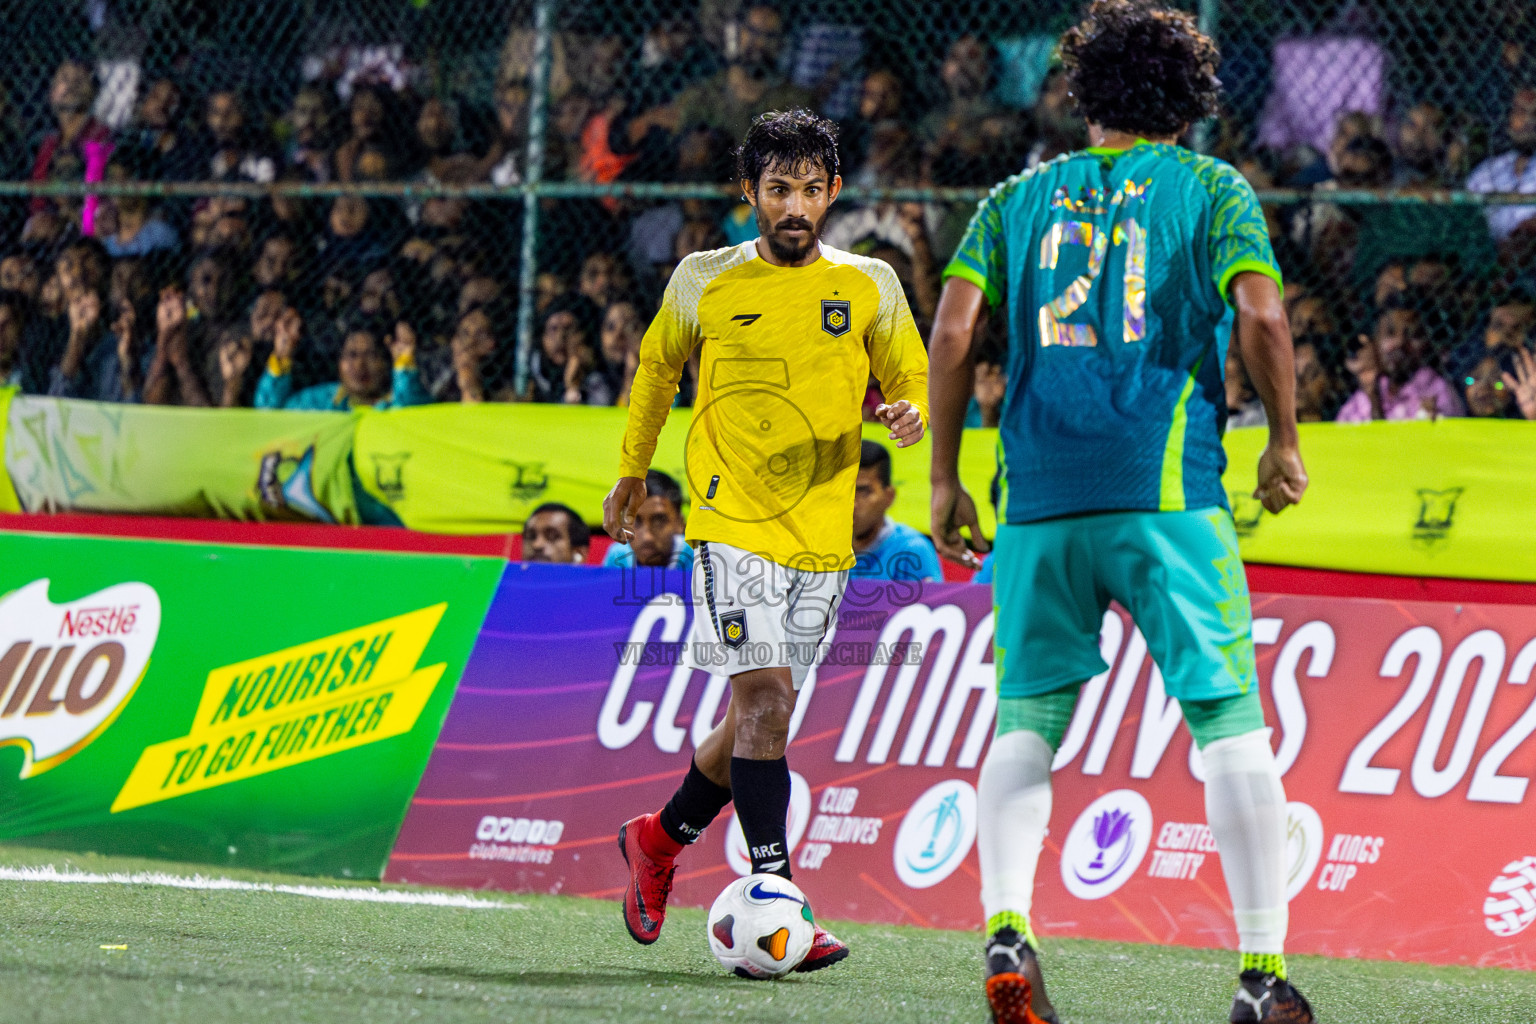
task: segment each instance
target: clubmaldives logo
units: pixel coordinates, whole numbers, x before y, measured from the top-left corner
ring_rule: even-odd
[[[903,884],[915,889],[932,887],[950,876],[965,859],[974,844],[977,828],[977,797],[975,789],[966,781],[955,779],[936,784],[918,798],[904,817],[895,840],[893,854],[895,871]]]
[[[1490,885],[1484,904],[1485,924],[1489,931],[1500,937],[1511,937],[1525,931],[1536,919],[1536,856],[1529,856],[1507,864]]]
[[[786,821],[788,849],[785,853],[787,859],[804,835],[811,815],[812,803],[809,785],[803,776],[797,772],[791,771],[791,799]],[[753,873],[746,840],[741,828],[738,816],[734,814],[726,833],[726,852],[728,863],[738,875],[745,876]]]
[[[0,746],[20,746],[24,753],[20,779],[43,773],[82,750],[113,722],[131,697],[146,669],[160,629],[161,609],[157,591],[141,581],[118,584],[70,602],[55,605],[49,598],[49,580],[40,578],[0,599]]]
[[[1061,871],[1063,881],[1069,892],[1082,899],[1100,899],[1116,891],[1135,873],[1147,851],[1153,830],[1153,816],[1149,803],[1134,790],[1123,789],[1110,792],[1094,801],[1079,815],[1062,846]]]

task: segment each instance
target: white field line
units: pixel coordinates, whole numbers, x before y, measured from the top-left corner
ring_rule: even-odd
[[[36,868],[0,867],[0,881],[138,885],[158,886],[194,890],[282,893],[324,899],[390,904],[420,905],[472,909],[527,909],[526,905],[489,900],[466,895],[414,892],[353,887],[337,887],[259,883],[197,875],[188,877],[158,872],[110,873],[61,872],[51,866]]]

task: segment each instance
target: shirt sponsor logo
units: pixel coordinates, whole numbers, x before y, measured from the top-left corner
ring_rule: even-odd
[[[1113,893],[1134,875],[1149,847],[1153,828],[1153,813],[1146,799],[1133,790],[1121,789],[1103,795],[1089,805],[1078,817],[1062,845],[1061,872],[1064,885],[1073,895],[1086,900],[1100,899]]]
[[[145,582],[121,583],[61,605],[49,600],[49,579],[38,579],[0,599],[0,746],[19,746],[25,755],[19,777],[23,779],[48,771],[86,747],[114,721],[136,689],[146,669],[157,640],[162,612],[157,592]]]
[[[1528,856],[1504,866],[1500,875],[1493,879],[1483,906],[1486,928],[1499,937],[1511,937],[1525,931],[1536,919],[1536,856]]]
[[[913,804],[903,819],[895,840],[893,854],[895,871],[902,882],[910,888],[921,889],[932,887],[950,876],[967,857],[975,841],[977,825],[977,797],[975,789],[966,781],[955,779],[939,783],[925,791]]]
[[[834,337],[840,337],[847,334],[851,329],[851,304],[849,300],[821,300],[822,316],[822,327],[825,332]]]

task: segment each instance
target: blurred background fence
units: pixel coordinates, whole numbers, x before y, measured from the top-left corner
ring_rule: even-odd
[[[0,384],[79,397],[139,398],[169,317],[180,318],[201,383],[151,400],[249,405],[287,309],[303,324],[293,373],[298,386],[335,380],[344,339],[363,328],[389,343],[407,323],[431,398],[623,403],[638,341],[674,263],[687,253],[751,238],[757,229],[731,180],[731,147],[757,112],[806,105],[841,123],[846,196],[827,225],[827,240],[892,262],[921,323],[933,316],[940,274],[978,197],[997,180],[1085,143],[1085,131],[1053,61],[1056,38],[1080,11],[1044,0],[789,0],[761,5],[749,0],[222,0],[0,0],[0,324]],[[1531,5],[1491,0],[1207,0],[1191,8],[1222,46],[1223,113],[1191,131],[1189,143],[1235,163],[1264,197],[1287,286],[1305,418],[1333,419],[1377,350],[1361,340],[1400,341],[1476,415],[1522,416],[1521,359],[1536,331],[1536,210],[1517,195],[1536,191],[1536,16]],[[1259,412],[1235,365],[1228,398],[1240,424]],[[79,372],[67,352],[85,322],[97,332]],[[983,380],[973,419],[985,424],[999,394]],[[185,297],[168,311],[159,298],[171,286]]]

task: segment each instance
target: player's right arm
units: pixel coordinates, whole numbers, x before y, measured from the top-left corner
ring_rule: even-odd
[[[983,553],[990,548],[982,534],[975,502],[959,481],[958,460],[966,408],[974,391],[975,342],[983,335],[989,307],[1002,301],[1006,271],[1003,229],[997,189],[980,204],[953,259],[944,272],[945,282],[937,310],[929,350],[929,378],[931,535],[939,554],[959,564],[978,569],[980,561],[968,548],[959,530],[968,528],[972,547]]]
[[[653,457],[658,437],[676,395],[683,366],[701,338],[697,317],[697,296],[686,296],[692,277],[685,262],[677,267],[664,295],[662,306],[642,339],[637,369],[631,386],[626,427],[620,454],[619,479],[604,501],[604,528],[611,537],[624,543],[631,540],[634,517],[645,498],[645,477]]]

